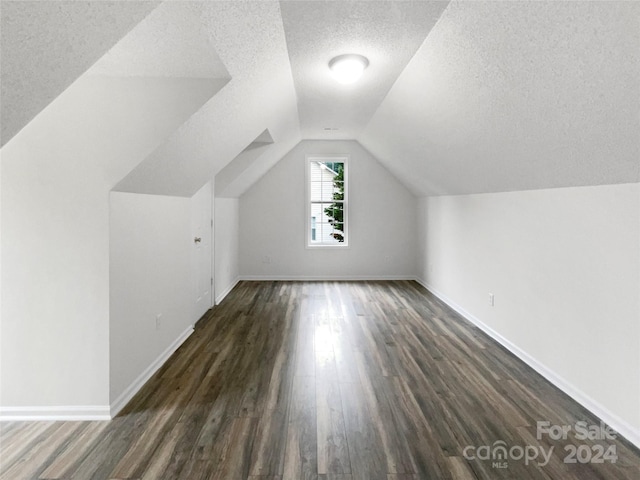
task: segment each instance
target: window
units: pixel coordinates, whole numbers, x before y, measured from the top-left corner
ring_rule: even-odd
[[[347,156],[307,156],[307,247],[323,246],[338,247],[348,245],[347,228]]]

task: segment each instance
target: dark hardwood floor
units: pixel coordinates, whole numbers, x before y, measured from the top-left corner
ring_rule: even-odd
[[[547,421],[551,425],[599,424],[599,420],[456,314],[415,282],[243,282],[196,326],[195,332],[112,422],[15,422],[1,424],[0,479],[217,479],[224,480],[247,479],[405,480],[426,479],[640,479],[640,452],[623,439],[576,440],[574,427],[566,439],[536,438],[536,421]],[[506,446],[507,458],[483,460],[487,452],[499,452],[498,446]],[[589,463],[564,463],[574,447],[578,459]],[[518,457],[527,451],[531,458],[535,452],[539,457],[530,461]],[[542,458],[553,448],[546,464]]]

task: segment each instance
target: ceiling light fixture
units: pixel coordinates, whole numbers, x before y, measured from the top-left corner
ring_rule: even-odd
[[[369,62],[367,58],[361,55],[355,54],[345,54],[333,58],[329,63],[329,67],[337,81],[343,84],[350,84],[356,82],[362,75],[364,71],[368,66]]]

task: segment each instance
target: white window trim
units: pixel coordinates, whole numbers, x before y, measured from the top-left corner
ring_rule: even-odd
[[[350,239],[349,230],[348,198],[350,189],[349,182],[350,169],[349,164],[350,156],[347,154],[306,154],[305,193],[305,212],[306,222],[305,247],[308,249],[344,249],[349,248],[349,243]],[[340,161],[344,163],[345,167],[344,181],[345,187],[345,194],[343,202],[344,208],[344,233],[345,241],[337,244],[311,244],[311,210],[310,165],[312,161],[317,162],[321,162],[325,161],[332,162]]]

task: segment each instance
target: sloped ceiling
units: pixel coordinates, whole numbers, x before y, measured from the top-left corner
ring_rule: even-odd
[[[182,91],[184,107],[180,112],[168,105],[163,111],[168,120],[180,120],[171,131],[165,131],[163,135],[157,137],[156,147],[137,159],[136,163],[129,163],[130,168],[120,176],[115,184],[119,183],[150,154],[165,143],[167,138],[223,88],[232,79],[223,62],[210,42],[208,33],[200,21],[197,9],[191,8],[193,3],[169,1],[159,6],[130,31],[101,58],[82,75],[89,80],[101,81],[106,95],[111,86],[117,89],[123,79],[138,80],[127,85],[148,85],[149,89],[156,85],[162,85],[170,91]],[[132,124],[129,129],[134,131],[141,126]],[[150,124],[163,118],[145,120]],[[156,116],[161,115],[155,109],[149,108]],[[184,112],[190,112],[185,117]]]
[[[0,109],[1,127],[0,136],[2,146],[6,143],[56,97],[61,93],[133,27],[158,5],[159,1],[101,1],[97,2],[77,1],[13,1],[1,0],[0,5],[1,86]]]
[[[456,1],[451,3],[414,57],[402,73],[358,140],[395,174],[418,195],[458,194],[632,182],[640,182],[640,4],[635,2],[477,2]]]
[[[447,5],[444,1],[404,1],[400,2],[368,1],[295,1],[281,1],[282,15],[288,50],[297,94],[302,136],[307,139],[352,139],[357,137],[370,119],[398,76],[415,53]],[[338,83],[332,77],[327,64],[334,56],[356,52],[367,57],[370,63],[363,76],[357,83],[346,85]]]
[[[216,197],[239,197],[251,185],[246,185],[242,182],[243,174],[247,169],[259,162],[259,158],[265,153],[274,142],[268,130],[265,130],[238,155],[219,172],[215,175],[215,186],[214,191]]]
[[[213,78],[230,80],[230,75],[209,39],[209,35],[204,24],[200,20],[197,9],[174,1],[164,3],[152,12],[116,44],[97,62],[86,72],[91,75],[128,77],[133,76],[187,78]]]
[[[260,157],[261,162],[252,164],[237,174],[244,178],[242,183],[251,184],[261,176],[300,140],[299,126],[295,94],[279,6],[278,2],[182,2],[179,7],[193,11],[231,77],[229,83],[115,187],[119,191],[182,196],[190,196],[230,162],[267,128],[275,143]]]
[[[288,1],[166,1],[156,8],[154,2],[2,2],[2,130],[4,142],[83,72],[91,76],[205,79],[213,85],[199,109],[121,179],[115,189],[130,192],[190,196],[216,174],[221,174],[219,194],[239,196],[302,139],[356,139],[417,195],[461,194],[640,181],[640,2],[576,2],[394,1],[367,2]],[[361,82],[347,87],[333,83],[326,64],[333,56],[348,52],[365,54],[371,62]],[[266,130],[273,142],[246,151]]]

